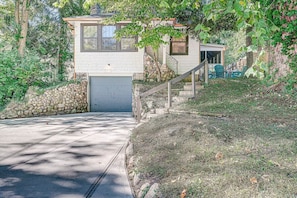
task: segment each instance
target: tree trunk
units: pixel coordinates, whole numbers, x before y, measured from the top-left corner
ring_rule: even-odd
[[[161,70],[159,64],[159,62],[157,57],[157,53],[154,49],[153,55],[154,53],[154,59],[157,71],[157,82],[161,82],[162,74],[161,75]]]
[[[21,16],[18,24],[21,29],[20,32],[20,37],[18,43],[18,52],[21,57],[25,56],[24,55],[26,45],[26,41],[28,29],[28,19],[29,21],[28,12],[28,8],[30,0],[23,0],[20,4],[20,2],[17,3],[16,1],[16,5],[18,5],[18,7],[16,7],[16,12],[18,9],[18,16],[20,16],[20,12],[21,12]],[[17,16],[17,12],[15,15]]]
[[[247,52],[246,53],[246,63],[248,68],[250,68],[252,66],[253,62],[253,52],[251,51]],[[252,45],[252,40],[251,36],[247,35],[251,32],[252,32],[253,27],[252,29],[252,27],[248,27],[246,30],[246,47],[248,47]]]

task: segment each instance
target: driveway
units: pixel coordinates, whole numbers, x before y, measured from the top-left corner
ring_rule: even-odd
[[[137,124],[131,114],[121,113],[85,113],[80,114],[20,119],[4,120],[0,121],[0,197],[7,198],[41,198],[45,197],[64,198],[79,198],[83,197],[106,198],[133,198],[128,181],[124,163],[125,159],[125,147],[130,135],[131,131]]]

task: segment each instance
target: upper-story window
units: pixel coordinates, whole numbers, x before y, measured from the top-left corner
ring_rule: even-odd
[[[82,50],[85,51],[97,51],[98,49],[98,44],[97,46],[98,41],[98,37],[97,26],[93,25],[89,25],[87,26],[83,26],[82,46]]]
[[[188,36],[184,36],[180,38],[176,38],[172,37],[170,43],[170,55],[188,55]]]
[[[131,36],[133,37],[125,37],[120,40],[120,41],[115,39],[115,32],[124,26],[119,24],[117,25],[85,24],[82,24],[81,29],[81,51],[84,52],[97,52],[124,51],[137,51],[137,47],[136,49],[135,45],[137,42],[137,37]]]
[[[101,26],[102,28],[102,45],[101,49],[104,51],[116,51],[117,49],[117,42],[115,38],[114,39],[116,28],[116,26],[112,26],[111,25],[107,26]]]

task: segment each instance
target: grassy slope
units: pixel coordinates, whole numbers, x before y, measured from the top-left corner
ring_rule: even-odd
[[[214,80],[202,91],[197,99],[188,103],[183,109],[198,112],[193,114],[171,115],[164,115],[145,124],[134,130],[132,140],[136,154],[139,158],[137,165],[137,170],[150,180],[158,180],[161,184],[163,197],[179,197],[183,189],[187,189],[187,197],[291,197],[297,196],[297,105],[296,99],[274,93],[267,93],[257,80],[238,79],[236,80]],[[222,117],[217,117],[212,115],[225,115]]]

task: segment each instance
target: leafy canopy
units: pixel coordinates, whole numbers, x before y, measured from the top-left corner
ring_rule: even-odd
[[[259,46],[264,46],[270,42],[274,45],[281,45],[283,54],[288,56],[289,60],[288,64],[293,72],[293,77],[297,83],[297,53],[296,49],[297,37],[297,1],[293,0],[222,0],[215,0],[204,7],[204,13],[208,20],[217,20],[222,16],[229,14],[233,14],[236,18],[236,25],[238,29],[242,29],[253,28],[249,35],[252,39],[253,45],[246,49],[248,51],[253,51],[257,50]]]

